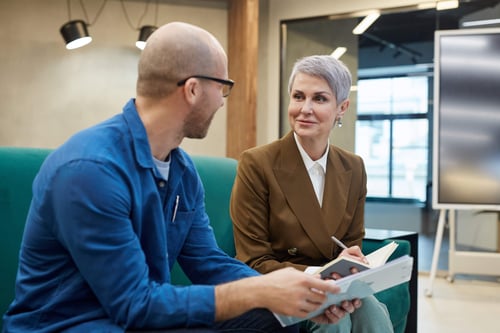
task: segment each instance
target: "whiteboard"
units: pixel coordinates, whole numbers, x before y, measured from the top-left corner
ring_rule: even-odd
[[[433,161],[433,209],[449,209],[500,210],[500,28],[489,29],[474,29],[444,30],[435,32],[434,69]]]

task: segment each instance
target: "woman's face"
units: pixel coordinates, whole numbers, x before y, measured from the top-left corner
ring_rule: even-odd
[[[288,113],[290,125],[297,135],[303,139],[310,139],[324,141],[326,142],[338,116],[342,116],[349,101],[341,103],[345,106],[337,105],[336,97],[327,83],[323,78],[312,76],[298,72],[293,82],[290,97],[290,101],[288,109]]]

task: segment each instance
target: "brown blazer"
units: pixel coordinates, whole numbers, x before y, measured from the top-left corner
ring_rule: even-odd
[[[330,145],[326,171],[323,204],[320,208],[312,184],[293,137],[293,131],[282,138],[272,143],[245,151],[240,157],[237,174],[231,196],[230,211],[232,217],[237,258],[262,273],[266,273],[283,267],[290,266],[303,270],[308,266],[322,265],[336,257],[342,250],[330,239],[333,234],[348,246],[361,245],[364,234],[364,208],[366,196],[366,172],[361,157],[337,147]]]

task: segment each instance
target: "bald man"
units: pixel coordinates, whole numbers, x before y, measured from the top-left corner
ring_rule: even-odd
[[[226,54],[218,41],[207,31],[192,25],[176,22],[161,27],[151,35],[139,61],[136,99],[132,98],[123,108],[123,112],[101,123],[77,133],[47,158],[34,181],[33,196],[22,242],[15,298],[4,317],[4,332],[123,332],[129,330],[161,330],[165,332],[297,332],[297,326],[282,328],[271,312],[302,317],[314,310],[324,301],[326,292],[338,292],[338,288],[332,284],[289,267],[263,276],[226,254],[218,248],[204,208],[204,191],[191,159],[179,146],[184,138],[205,138],[214,113],[222,106],[234,83],[228,79]],[[170,270],[177,259],[183,267],[190,267],[187,274],[195,284],[185,288],[170,284]],[[317,320],[336,322],[346,314],[340,309],[335,313],[328,311]]]

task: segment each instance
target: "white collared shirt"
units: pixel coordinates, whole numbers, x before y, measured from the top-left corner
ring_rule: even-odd
[[[298,140],[296,133],[294,131],[294,138],[300,154],[307,170],[315,192],[320,206],[322,206],[324,187],[326,171],[327,158],[329,150],[329,141],[327,147],[327,148],[324,154],[317,160],[313,161],[305,151]]]

